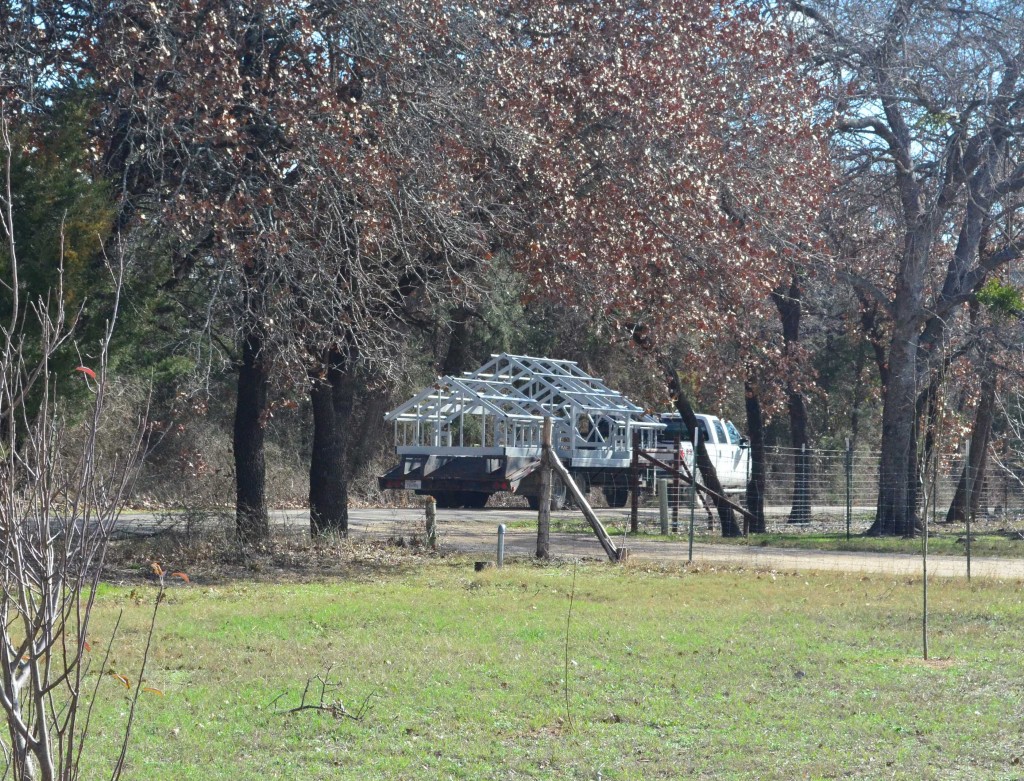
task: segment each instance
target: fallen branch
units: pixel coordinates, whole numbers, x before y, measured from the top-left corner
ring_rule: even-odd
[[[370,692],[354,713],[348,710],[342,701],[329,699],[329,693],[340,688],[341,684],[330,680],[330,674],[332,667],[328,666],[322,674],[308,678],[298,705],[292,708],[278,709],[275,712],[287,715],[310,711],[316,711],[326,713],[337,719],[345,718],[356,721],[361,721],[366,713],[371,699],[376,693],[376,689]],[[282,692],[270,702],[268,707],[272,707],[288,693]]]

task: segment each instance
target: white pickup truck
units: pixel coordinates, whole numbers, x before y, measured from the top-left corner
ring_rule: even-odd
[[[746,489],[749,472],[749,444],[732,422],[710,415],[696,414],[697,422],[700,435],[704,442],[721,484],[726,493],[739,493]],[[686,466],[692,471],[694,462],[693,435],[687,429],[678,413],[661,413],[659,421],[667,425],[659,434],[659,447],[671,447],[677,436],[680,441],[680,452]]]

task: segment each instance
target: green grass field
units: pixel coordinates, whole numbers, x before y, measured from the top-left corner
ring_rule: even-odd
[[[848,551],[919,554],[922,549],[922,538],[907,539],[896,537],[873,537],[856,534],[847,539],[845,533],[772,533],[752,536],[745,539],[735,538],[724,541],[755,546],[763,546],[831,551]],[[1002,534],[972,532],[971,556],[1015,558],[1024,557],[1024,540],[1009,538]],[[929,553],[933,555],[956,556],[964,557],[966,552],[965,533],[962,529],[957,532],[932,532],[929,536]]]
[[[400,565],[310,583],[200,582],[172,589],[162,607],[146,684],[163,692],[143,694],[126,777],[132,779],[830,779],[1019,779],[1024,777],[1024,681],[1020,666],[1024,619],[1021,584],[950,581],[931,584],[931,662],[921,661],[920,582],[858,576],[652,569],[591,564],[544,567],[523,563],[475,574],[469,561],[408,558]],[[132,678],[154,589],[129,582],[105,588],[98,606],[102,627],[124,610],[112,668]],[[353,711],[369,698],[363,720],[337,719],[320,712],[283,713],[298,704],[306,680],[327,670],[337,689],[329,694]],[[96,717],[101,742],[111,741],[126,706],[125,690],[109,675],[102,683],[104,702]],[[102,777],[96,764],[85,777]]]

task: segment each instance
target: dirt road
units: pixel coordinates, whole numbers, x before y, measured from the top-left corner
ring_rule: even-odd
[[[696,542],[693,551],[693,560],[698,563],[781,571],[817,570],[871,573],[913,577],[922,575],[922,561],[919,555],[848,552],[829,552]],[[439,544],[442,550],[479,555],[481,559],[494,559],[496,551],[498,524],[516,525],[521,528],[506,528],[506,557],[530,557],[535,553],[536,531],[530,524],[536,516],[526,510],[488,509],[482,510],[443,510],[438,512]],[[424,518],[422,508],[405,509],[355,509],[350,512],[350,536],[357,540],[423,536]],[[672,541],[619,537],[614,538],[616,546],[628,548],[630,559],[681,564],[688,560],[688,546],[685,537]],[[551,537],[553,556],[566,558],[577,557],[604,558],[604,553],[592,534],[555,532]],[[1024,580],[1024,559],[974,558],[971,564],[972,577]],[[174,516],[131,513],[122,516],[122,527],[129,533],[151,533],[176,522]],[[928,561],[929,577],[966,577],[966,558],[933,555]],[[273,526],[302,533],[308,529],[308,511],[275,511],[272,515]],[[625,526],[626,510],[601,510],[600,515],[607,525]],[[560,515],[576,520],[572,510]]]

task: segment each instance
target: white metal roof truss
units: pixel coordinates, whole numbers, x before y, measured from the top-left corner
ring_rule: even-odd
[[[581,370],[575,362],[505,354],[495,355],[482,367],[459,377],[445,376],[386,415],[386,419],[395,423],[396,440],[401,450],[478,447],[539,448],[543,418],[552,416],[554,445],[560,456],[598,466],[604,461],[617,463],[628,457],[633,429],[639,429],[644,440],[651,440],[663,425],[621,394]]]

